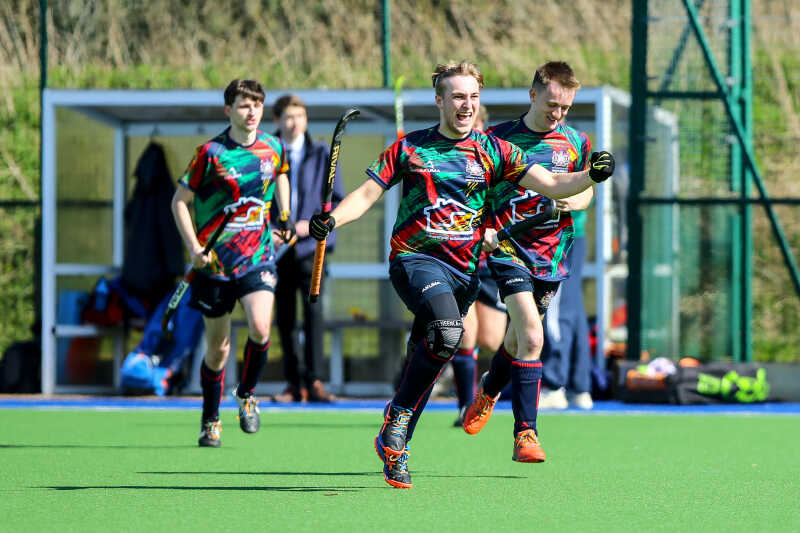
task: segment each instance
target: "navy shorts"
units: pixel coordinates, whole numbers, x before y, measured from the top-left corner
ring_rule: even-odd
[[[539,313],[544,315],[561,282],[541,280],[533,277],[528,271],[500,261],[490,261],[489,266],[499,291],[500,296],[503,301],[510,295],[522,292],[532,292]]]
[[[436,260],[422,256],[415,256],[407,258],[396,259],[391,263],[389,271],[391,281],[396,291],[409,310],[416,315],[424,302],[428,299],[439,294],[446,293],[453,294],[462,317],[476,299],[479,287],[478,276],[473,276],[466,280]]]
[[[274,292],[277,281],[277,277],[274,263],[270,263],[246,273],[241,277],[230,280],[220,280],[198,273],[192,284],[192,295],[189,306],[198,310],[205,316],[209,318],[217,318],[232,312],[237,301],[245,295],[262,290]]]
[[[487,268],[479,271],[480,286],[477,301],[489,307],[502,312],[506,312],[507,308],[501,299],[497,284],[493,278],[490,270]]]

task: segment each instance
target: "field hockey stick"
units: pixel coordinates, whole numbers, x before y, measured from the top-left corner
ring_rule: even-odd
[[[552,218],[556,214],[555,202],[549,200],[544,209],[540,212],[519,222],[517,222],[497,232],[497,240],[500,242],[519,235],[528,231]]]
[[[402,88],[404,80],[404,76],[399,76],[396,80],[394,87],[394,104],[397,138],[399,139],[404,136],[404,118],[403,114],[404,110],[404,105],[402,95]]]
[[[361,112],[356,108],[350,108],[340,118],[335,128],[331,143],[328,164],[328,177],[323,186],[321,213],[329,213],[332,209],[332,201],[333,189],[341,142],[345,128],[348,122]],[[327,238],[316,243],[311,282],[309,290],[309,301],[314,304],[319,298]]]
[[[169,326],[169,322],[176,311],[180,303],[188,288],[196,276],[196,270],[191,267],[179,284],[169,301],[166,309],[161,321],[162,338],[170,337],[171,332]],[[208,240],[203,250],[204,255],[209,253],[213,248],[221,234],[227,224],[235,214],[235,209],[230,209],[225,215],[222,221]]]

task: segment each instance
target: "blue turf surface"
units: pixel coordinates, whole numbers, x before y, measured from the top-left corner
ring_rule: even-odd
[[[29,408],[58,409],[201,409],[201,397],[134,397],[112,396],[26,396],[0,395],[0,409],[25,409]],[[704,414],[767,415],[800,415],[800,403],[769,403],[746,405],[739,404],[686,406],[662,404],[633,404],[616,401],[596,401],[594,409],[588,411],[572,408],[562,411],[544,410],[548,412],[565,412],[571,414],[630,414],[634,413],[671,415]],[[376,411],[382,410],[387,400],[363,399],[341,399],[331,404],[275,404],[263,399],[260,404],[261,410],[347,410]],[[436,401],[430,403],[425,410],[456,410],[455,401]],[[500,401],[495,408],[499,411],[510,411],[511,406],[509,401]],[[231,399],[225,399],[222,403],[222,407],[235,407],[235,402]]]

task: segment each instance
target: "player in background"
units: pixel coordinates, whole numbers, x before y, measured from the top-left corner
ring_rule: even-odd
[[[481,252],[478,269],[480,284],[479,292],[476,300],[469,308],[463,320],[464,332],[461,343],[452,360],[453,380],[457,398],[458,416],[452,424],[456,427],[462,428],[465,410],[474,397],[479,347],[494,354],[503,342],[507,325],[506,307],[500,298],[498,290],[487,264],[488,253]],[[473,128],[479,131],[486,131],[489,119],[488,109],[481,104]]]
[[[540,357],[543,341],[542,319],[561,281],[569,275],[569,252],[573,235],[571,211],[585,209],[591,201],[593,189],[589,188],[577,195],[556,201],[556,210],[553,218],[531,231],[501,243],[489,259],[489,264],[509,313],[510,325],[503,344],[492,359],[490,370],[482,376],[475,399],[467,410],[463,425],[467,433],[476,434],[484,427],[502,390],[510,380],[512,385],[512,408],[514,415],[514,445],[513,460],[523,462],[543,462],[546,456],[539,442],[536,424],[542,368]],[[571,68],[565,62],[549,62],[536,69],[530,93],[530,108],[522,117],[491,127],[489,133],[517,145],[526,153],[529,162],[539,165],[561,177],[588,168],[595,162],[587,136],[562,123],[580,86]],[[500,229],[539,212],[551,201],[547,192],[538,187],[528,187],[524,184],[500,183],[493,189],[492,206],[495,227]],[[592,167],[590,171],[609,176],[613,169],[613,161],[609,168]],[[487,230],[490,241],[495,230]]]
[[[239,407],[240,428],[247,433],[256,433],[260,425],[258,404],[253,392],[267,358],[276,279],[269,211],[277,183],[279,206],[289,206],[288,165],[284,147],[279,139],[258,129],[263,114],[264,90],[257,81],[235,79],[224,90],[224,111],[230,121],[229,128],[199,147],[185,174],[181,178],[172,202],[172,210],[178,228],[198,275],[193,283],[190,305],[203,313],[208,348],[200,370],[203,395],[202,419],[199,446],[220,447],[221,426],[219,408],[224,381],[225,365],[229,356],[231,313],[237,301],[241,303],[248,322],[248,339],[244,348],[244,367],[240,382],[233,392]],[[222,221],[225,211],[235,211],[214,248],[207,254],[203,254],[203,244]],[[288,210],[279,214],[287,241],[292,237]]]
[[[479,106],[483,77],[475,64],[463,62],[438,65],[432,77],[441,122],[432,127],[412,132],[388,147],[367,170],[368,180],[348,195],[332,212],[313,215],[310,224],[310,234],[322,241],[334,228],[358,219],[392,186],[402,184],[402,195],[391,239],[390,278],[400,297],[415,316],[411,336],[417,344],[399,388],[385,409],[384,422],[375,440],[376,451],[384,463],[384,479],[394,487],[409,489],[412,485],[408,467],[408,429],[411,416],[422,412],[421,402],[459,345],[463,331],[462,317],[475,298],[478,286],[477,261],[484,235],[484,222],[489,213],[486,205],[489,188],[506,182],[536,189],[553,198],[572,197],[605,177],[587,171],[557,176],[540,166],[528,162],[521,150],[512,144],[472,129]]]
[[[309,219],[320,205],[323,185],[328,176],[328,162],[330,151],[327,142],[314,140],[307,131],[308,120],[306,105],[296,94],[286,94],[279,97],[273,106],[273,116],[278,128],[276,134],[287,146],[287,157],[290,166],[289,179],[291,186],[291,211],[297,234],[297,243],[286,250],[277,262],[278,283],[275,291],[276,305],[280,312],[275,316],[283,353],[283,368],[287,386],[283,392],[274,396],[273,400],[279,403],[308,401],[329,403],[336,399],[325,388],[317,373],[322,363],[324,330],[322,306],[311,304],[306,297],[311,283],[316,241],[309,236],[308,229]],[[294,341],[297,324],[297,291],[302,295],[303,330],[303,365]],[[340,178],[334,181],[333,206],[344,196]],[[327,253],[331,253],[335,247],[336,231],[327,240]],[[273,234],[277,244],[284,244],[280,237]]]

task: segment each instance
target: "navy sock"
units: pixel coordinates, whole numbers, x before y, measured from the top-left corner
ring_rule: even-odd
[[[511,365],[512,399],[512,408],[515,420],[514,429],[514,436],[523,430],[532,429],[538,433],[536,423],[542,374],[542,364],[541,360],[529,361],[514,359]]]
[[[426,393],[438,377],[444,365],[449,359],[442,358],[432,352],[428,347],[427,340],[422,340],[417,346],[393,400],[393,404],[402,407],[416,410],[418,406],[425,407],[421,403]]]
[[[452,365],[454,373],[454,381],[459,409],[473,400],[476,376],[477,358],[478,348],[467,349],[459,348],[455,353],[452,361]]]
[[[204,360],[200,369],[201,385],[203,396],[203,401],[202,420],[215,420],[219,418],[219,406],[224,383],[225,368],[224,367],[218,371],[214,371],[208,368]]]
[[[427,404],[431,395],[433,387],[431,385],[425,393],[410,418],[407,430],[406,441],[410,441],[413,435],[414,431],[422,412]]]
[[[268,350],[271,342],[268,340],[262,345],[257,344],[248,337],[244,350],[244,365],[241,380],[237,390],[237,395],[241,398],[253,393],[254,389],[266,363]]]
[[[514,359],[507,351],[504,345],[501,345],[493,357],[491,363],[490,370],[484,385],[484,393],[493,398],[503,390],[509,381],[511,373],[511,365]]]

